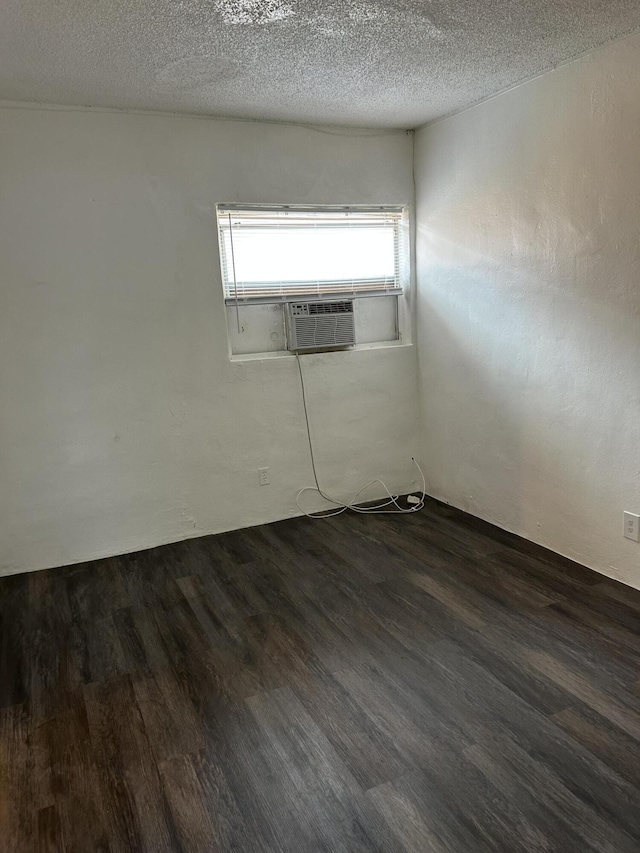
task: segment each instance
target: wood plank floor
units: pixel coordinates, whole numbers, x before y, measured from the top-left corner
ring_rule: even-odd
[[[640,848],[640,593],[431,500],[422,514],[404,517],[344,515],[329,521],[293,520],[76,566],[0,579],[0,849],[4,853],[118,851],[292,851],[466,853],[535,851],[637,853]]]

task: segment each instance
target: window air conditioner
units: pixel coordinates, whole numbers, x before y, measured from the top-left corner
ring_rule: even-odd
[[[339,349],[355,344],[355,334],[353,300],[341,300],[339,301],[299,302],[286,303],[286,317],[288,350],[295,352],[318,350]]]

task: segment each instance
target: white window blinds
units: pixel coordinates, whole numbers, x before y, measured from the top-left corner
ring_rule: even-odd
[[[224,294],[228,303],[255,301],[275,302],[298,298],[320,299],[324,297],[401,294],[399,234],[403,213],[402,208],[256,208],[219,205],[218,215]]]

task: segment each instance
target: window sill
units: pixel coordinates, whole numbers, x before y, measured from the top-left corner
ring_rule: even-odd
[[[310,355],[334,355],[373,350],[384,349],[389,349],[408,348],[414,345],[410,342],[396,340],[394,341],[382,341],[356,345],[348,349],[316,352],[309,353]],[[295,357],[295,353],[285,350],[278,350],[280,351],[270,352],[239,354],[231,354],[229,358],[231,362],[258,361],[269,361],[274,359],[291,358]],[[306,356],[308,353],[300,353]]]

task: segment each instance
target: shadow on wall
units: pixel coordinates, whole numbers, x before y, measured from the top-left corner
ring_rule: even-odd
[[[436,496],[449,500],[469,512],[480,515],[487,498],[486,468],[499,472],[504,485],[511,491],[516,490],[523,477],[522,411],[512,392],[513,384],[527,385],[517,362],[499,363],[499,353],[508,343],[502,340],[496,324],[486,315],[491,306],[478,304],[477,295],[487,289],[486,275],[469,270],[434,265],[427,268],[431,282],[427,298],[421,307],[420,324],[426,331],[422,336],[420,357],[423,388],[422,444],[424,457],[429,460],[430,491]],[[518,328],[517,317],[511,317],[513,328]],[[472,302],[468,297],[469,291],[477,296]],[[499,523],[507,522],[505,518],[494,518]]]
[[[471,241],[455,242],[452,237],[433,228],[422,228],[420,238],[427,261],[421,266],[429,286],[423,290],[420,311],[423,400],[423,456],[430,461],[431,493],[512,530],[529,532],[541,541],[552,541],[554,522],[567,513],[567,496],[571,494],[571,514],[585,521],[603,500],[600,470],[628,480],[627,488],[636,489],[638,471],[620,464],[615,449],[639,439],[640,395],[629,382],[640,374],[637,294],[618,290],[614,255],[571,255],[573,270],[567,269],[563,257],[548,265],[548,252],[531,250],[535,263],[510,265],[503,260],[508,253],[473,251]],[[593,287],[593,273],[603,286]],[[606,404],[606,416],[598,409]]]
[[[459,115],[426,128],[416,135],[417,199],[418,320],[423,420],[422,446],[433,494],[633,585],[639,585],[637,545],[621,537],[622,509],[640,512],[640,254],[640,171],[637,167],[637,139],[640,132],[638,37],[613,45]]]

